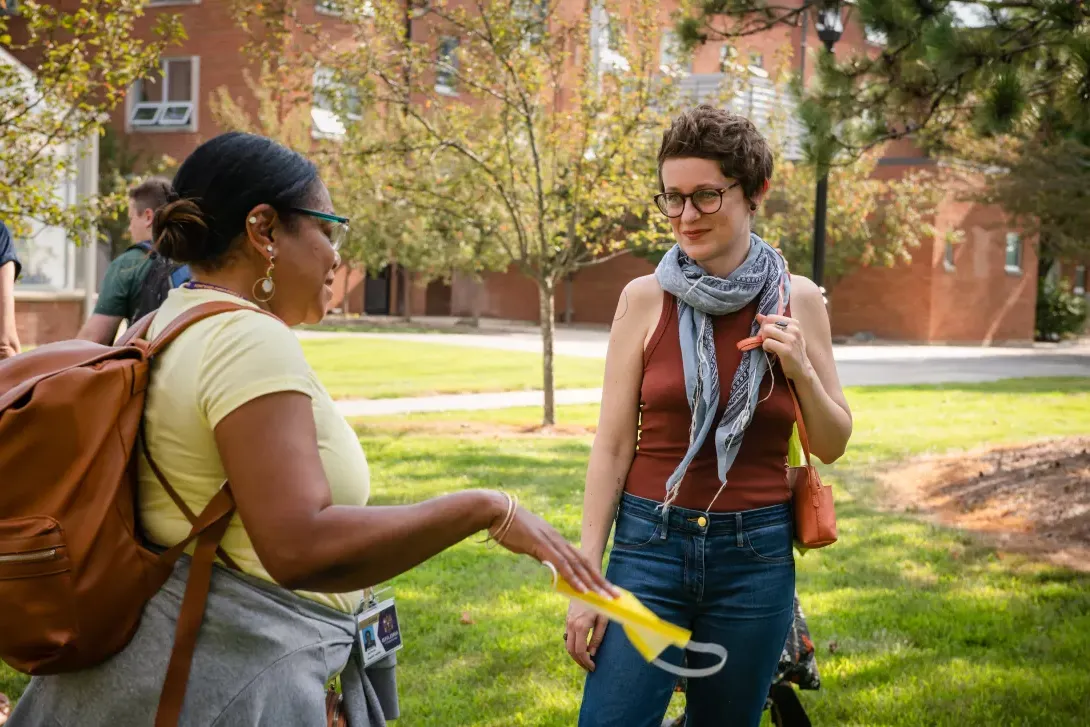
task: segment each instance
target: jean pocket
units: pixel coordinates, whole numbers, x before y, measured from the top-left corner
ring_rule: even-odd
[[[750,555],[762,562],[774,564],[780,564],[790,562],[793,558],[792,528],[789,522],[744,531],[744,541]]]
[[[614,535],[614,548],[621,550],[636,550],[644,548],[650,545],[657,539],[661,528],[661,524],[631,515],[627,515],[622,512],[616,523]]]

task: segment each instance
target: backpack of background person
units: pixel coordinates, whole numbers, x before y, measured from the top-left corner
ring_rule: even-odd
[[[138,321],[114,347],[76,340],[45,345],[0,363],[0,659],[24,674],[43,675],[74,671],[96,665],[124,648],[136,631],[145,603],[158,591],[189,542],[197,541],[159,708],[156,727],[177,724],[216,553],[231,567],[236,567],[218,546],[235,509],[227,482],[198,516],[173,491],[151,458],[140,431],[153,358],[189,326],[211,315],[250,308],[229,301],[200,304],[181,315],[150,343],[143,339],[153,316]],[[186,539],[161,555],[144,546],[136,520],[137,464],[136,450],[138,439],[153,472],[194,526]]]
[[[176,288],[191,279],[191,273],[188,265],[176,263],[159,253],[147,242],[142,242],[132,246],[146,252],[152,263],[142,283],[141,290],[136,309],[131,320],[136,321],[159,308],[171,289]]]

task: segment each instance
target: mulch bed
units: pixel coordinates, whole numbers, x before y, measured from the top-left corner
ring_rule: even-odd
[[[914,459],[880,475],[888,505],[899,511],[922,513],[940,522],[980,534],[1002,551],[1019,552],[1090,573],[1090,436],[1041,441],[1029,445],[997,447],[949,456]]]

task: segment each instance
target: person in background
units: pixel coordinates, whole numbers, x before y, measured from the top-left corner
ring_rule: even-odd
[[[11,234],[6,225],[0,220],[0,360],[14,356],[20,352],[20,344],[16,328],[14,305],[14,287],[21,270],[21,264],[17,257]]]
[[[107,270],[93,314],[78,333],[77,338],[109,345],[113,343],[123,320],[131,324],[145,311],[140,311],[142,291],[156,262],[152,249],[152,221],[156,210],[165,205],[172,185],[167,179],[152,177],[129,190],[128,216],[129,220],[128,232],[133,243],[127,250],[111,262]]]

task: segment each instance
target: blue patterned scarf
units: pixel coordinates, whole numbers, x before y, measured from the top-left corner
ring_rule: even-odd
[[[676,245],[663,257],[656,270],[656,277],[662,288],[677,298],[680,339],[687,397],[693,414],[688,451],[666,483],[666,507],[676,498],[680,483],[711,429],[720,398],[720,385],[711,317],[737,312],[757,298],[759,314],[772,316],[778,312],[780,283],[784,285],[783,305],[790,299],[790,276],[780,253],[752,232],[749,252],[744,262],[724,279],[709,275]],[[744,352],[731,384],[726,409],[716,428],[715,441],[720,481],[725,484],[741,443],[744,430],[752,419],[757,403],[761,381],[768,368],[768,360],[760,348]],[[751,323],[750,335],[756,335],[760,327],[756,319]]]

